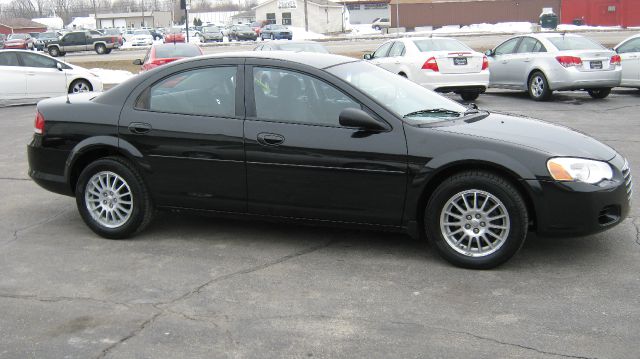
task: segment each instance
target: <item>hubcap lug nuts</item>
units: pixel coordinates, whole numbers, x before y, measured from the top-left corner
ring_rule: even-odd
[[[486,223],[485,222],[481,222],[480,225],[480,226],[485,227],[486,225]]]
[[[104,199],[103,204],[107,204],[107,201],[105,200]]]
[[[470,219],[471,221],[472,217],[471,215],[467,215],[467,217],[466,217],[469,221]]]
[[[481,217],[481,215],[480,214],[476,214],[475,218],[476,216],[476,219],[480,219]]]
[[[474,228],[473,232],[475,233],[479,233],[479,229],[478,228]]]
[[[466,224],[465,227],[466,229],[470,229],[471,227],[471,225],[470,224]]]

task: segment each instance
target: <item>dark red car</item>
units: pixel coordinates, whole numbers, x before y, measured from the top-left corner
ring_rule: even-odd
[[[185,35],[182,31],[178,30],[172,30],[165,34],[164,39],[164,43],[185,43]]]
[[[16,33],[9,35],[7,39],[5,40],[3,48],[6,49],[33,49],[34,45],[34,41],[32,37],[28,34],[24,33]]]
[[[134,60],[133,64],[137,65],[141,65],[141,72],[148,71],[159,66],[184,58],[199,56],[203,54],[202,50],[197,45],[184,43],[167,43],[161,44],[154,45],[150,48],[145,57],[144,61],[139,59]]]

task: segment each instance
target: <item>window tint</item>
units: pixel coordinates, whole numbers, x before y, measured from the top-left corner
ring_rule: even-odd
[[[141,101],[145,104],[136,107],[153,111],[182,114],[227,117],[235,116],[235,95],[237,67],[233,66],[227,66],[192,70],[175,74],[153,85],[148,92],[148,101]]]
[[[557,49],[561,51],[570,50],[600,50],[605,49],[602,45],[598,44],[591,40],[587,38],[575,36],[562,36],[558,37],[552,37],[548,39]]]
[[[418,48],[421,52],[436,51],[472,51],[469,47],[457,40],[451,39],[424,39],[420,40],[415,40],[414,43]]]
[[[523,37],[523,38],[518,48],[517,52],[520,53],[526,53],[545,52],[544,46],[537,40],[533,38],[529,37]]]
[[[25,67],[49,68],[56,68],[57,62],[49,57],[30,53],[21,53],[20,56]]]
[[[12,52],[6,52],[4,53],[0,53],[0,66],[20,66],[18,60],[16,53]]]
[[[65,36],[64,39],[67,42],[82,43],[85,41],[86,37],[85,33],[70,33]]]
[[[621,46],[618,48],[617,52],[619,53],[640,52],[640,38],[635,38],[625,43]]]
[[[339,126],[339,113],[346,108],[360,108],[359,104],[334,87],[316,78],[299,73],[280,69],[254,68],[254,91],[257,117],[261,119],[308,124],[313,124],[333,126]]]
[[[403,56],[405,52],[405,47],[403,43],[399,41],[395,41],[393,45],[389,52],[388,56],[391,57]]]
[[[386,57],[388,52],[390,48],[393,44],[393,42],[389,42],[382,45],[374,52],[373,57],[376,58]]]
[[[500,45],[495,49],[495,55],[511,54],[513,53],[520,38],[513,38],[515,39],[511,39]]]

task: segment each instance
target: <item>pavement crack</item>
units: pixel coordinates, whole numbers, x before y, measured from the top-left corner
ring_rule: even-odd
[[[67,208],[55,214],[45,218],[42,220],[32,224],[14,230],[12,235],[12,239],[8,241],[3,244],[5,246],[18,240],[21,233],[22,233],[48,223],[64,215],[69,212],[72,208]]]
[[[120,305],[128,307],[131,307],[131,305],[127,303],[111,301],[102,299],[98,299],[89,297],[77,297],[55,296],[48,296],[26,295],[4,293],[0,293],[0,298],[12,299],[21,300],[29,300],[42,302],[49,303],[53,303],[70,301],[89,301],[103,304],[114,305]]]
[[[136,328],[127,335],[111,345],[104,349],[96,358],[97,359],[105,358],[110,352],[120,345],[133,338],[143,331],[146,327],[153,323],[157,318],[163,314],[163,312],[158,312],[143,322]]]
[[[296,252],[259,265],[247,268],[213,278],[178,297],[170,301],[162,303],[157,303],[157,305],[170,305],[182,300],[187,299],[195,295],[200,293],[203,289],[212,284],[226,280],[235,277],[248,274],[265,269],[292,259],[298,257],[314,252],[327,247],[335,243],[334,239],[319,245],[306,248]]]
[[[635,243],[639,245],[640,245],[640,217],[637,217],[636,219],[635,217],[632,223],[634,226],[636,232],[636,236]]]

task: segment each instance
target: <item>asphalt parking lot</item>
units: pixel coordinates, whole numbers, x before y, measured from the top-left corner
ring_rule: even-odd
[[[26,145],[32,135],[35,106],[0,108],[0,358],[390,358],[637,358],[640,351],[640,198],[636,189],[631,217],[609,232],[582,238],[557,239],[529,236],[522,251],[501,268],[488,271],[462,270],[445,263],[428,245],[399,234],[225,220],[174,213],[161,213],[146,231],[129,241],[112,241],[97,237],[85,226],[75,208],[74,199],[49,193],[27,179]],[[640,91],[617,89],[605,100],[592,100],[585,92],[557,93],[553,102],[534,103],[523,93],[491,91],[476,102],[482,108],[526,115],[573,127],[612,146],[629,158],[636,180],[640,177]]]

